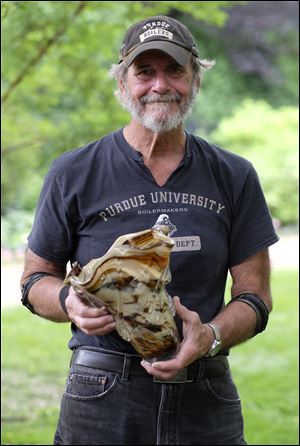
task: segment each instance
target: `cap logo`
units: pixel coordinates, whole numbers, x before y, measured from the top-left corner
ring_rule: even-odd
[[[173,38],[173,33],[170,32],[164,29],[158,28],[154,28],[156,29],[149,29],[139,36],[141,42],[143,42],[147,39],[153,36],[162,36],[167,38],[170,40],[174,39]]]
[[[150,21],[152,22],[147,22],[143,27],[143,29],[151,28],[158,27],[165,28],[169,28],[171,25],[164,21]]]

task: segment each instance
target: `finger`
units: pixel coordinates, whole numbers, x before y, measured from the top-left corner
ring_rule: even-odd
[[[115,323],[111,323],[113,324],[109,324],[104,327],[100,328],[98,327],[94,329],[91,329],[87,330],[81,329],[84,333],[90,336],[102,336],[107,334],[115,330]]]
[[[116,329],[116,323],[114,322],[110,323],[109,323],[102,326],[98,326],[94,328],[91,328],[85,332],[90,335],[103,335],[107,334]]]
[[[180,369],[175,368],[167,369],[168,370],[162,369],[160,369],[154,365],[159,363],[152,363],[152,364],[144,360],[141,363],[142,367],[151,375],[157,378],[164,379],[169,379],[175,375],[178,371]]]
[[[69,313],[73,313],[81,316],[82,317],[99,317],[103,315],[108,315],[109,313],[105,307],[92,307],[88,302],[83,300],[82,300],[74,291],[69,293],[69,295],[66,300],[66,306]]]
[[[186,306],[182,305],[178,296],[174,296],[173,300],[176,311],[176,313],[182,320],[187,326],[191,326],[198,325],[201,320],[197,312],[188,309]]]
[[[177,359],[177,358],[174,359],[166,361],[161,361],[153,362],[151,365],[152,368],[158,371],[163,372],[167,372],[167,373],[171,372],[175,370],[176,371],[180,368],[180,364]]]
[[[87,334],[92,335],[102,335],[110,332],[115,329],[116,323],[111,316],[105,316],[98,318],[86,318],[74,317],[73,321],[79,328]]]
[[[83,304],[83,306],[76,309],[76,313],[82,317],[85,318],[98,318],[104,316],[110,316],[113,321],[113,317],[110,314],[105,307],[98,308],[89,306],[90,305]]]
[[[173,299],[174,304],[176,312],[177,315],[183,320],[187,320],[190,310],[188,310],[185,306],[181,304],[180,299],[178,296],[174,296]]]
[[[75,318],[74,318],[78,325],[79,323],[81,328],[89,330],[93,329],[100,328],[100,329],[106,326],[106,325],[116,323],[111,315],[104,316],[91,318],[91,317],[87,318],[76,315]]]

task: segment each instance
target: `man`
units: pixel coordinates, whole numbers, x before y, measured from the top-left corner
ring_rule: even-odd
[[[122,129],[82,148],[65,153],[54,162],[45,180],[29,241],[22,281],[23,303],[40,316],[54,321],[71,322],[72,336],[69,346],[73,353],[66,390],[63,396],[55,444],[231,444],[245,444],[240,399],[230,373],[228,358],[230,348],[265,330],[272,305],[269,280],[269,262],[268,247],[278,240],[255,170],[248,161],[184,131],[182,121],[191,108],[200,86],[202,70],[214,64],[200,58],[194,39],[186,27],[171,17],[158,16],[145,19],[129,28],[122,44],[119,64],[112,67],[111,73],[118,81],[117,95],[121,103],[131,113],[131,122]],[[175,358],[150,364],[140,358],[132,346],[117,334],[113,317],[103,308],[92,308],[71,289],[63,284],[67,261],[86,264],[89,260],[103,256],[118,236],[152,227],[161,213],[167,214],[173,229],[174,247],[170,261],[172,279],[167,288],[175,303],[176,319],[183,341]],[[232,276],[231,302],[224,306],[224,294],[228,270]]]

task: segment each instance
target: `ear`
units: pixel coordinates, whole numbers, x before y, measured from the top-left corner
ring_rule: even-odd
[[[118,79],[118,86],[121,93],[123,94],[125,89],[124,83],[124,79],[120,79],[119,81]]]

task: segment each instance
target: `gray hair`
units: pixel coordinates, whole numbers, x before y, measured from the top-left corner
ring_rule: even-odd
[[[191,59],[194,78],[198,77],[201,81],[203,72],[208,70],[212,68],[215,64],[215,60],[199,59],[193,55],[192,57],[192,61]],[[124,62],[120,62],[122,63],[112,65],[109,71],[109,76],[112,78],[116,79],[118,81],[125,78],[127,73],[128,69],[124,64]]]
[[[207,71],[212,68],[215,64],[216,62],[213,60],[204,59],[200,59],[194,56],[192,56],[192,60],[191,60],[194,77],[198,77],[201,81],[202,80],[203,74],[203,72]]]
[[[193,55],[191,61],[192,65],[194,82],[198,79],[200,81],[202,80],[202,76],[203,72],[208,70],[212,68],[215,64],[215,60],[199,59]],[[121,80],[126,80],[128,69],[122,61],[121,63],[112,65],[109,71],[110,78],[116,79],[117,83]],[[119,85],[118,85],[114,92],[115,97],[123,107],[122,97]]]

